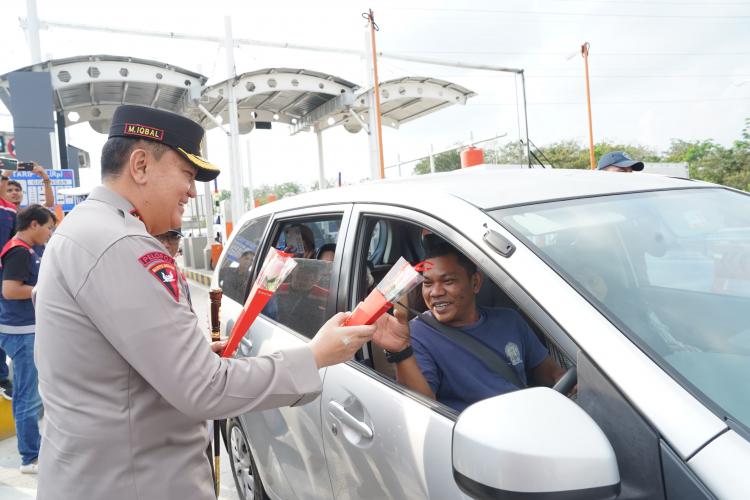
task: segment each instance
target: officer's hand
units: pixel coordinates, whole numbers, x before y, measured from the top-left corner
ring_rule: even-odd
[[[219,341],[215,341],[211,343],[211,349],[213,353],[219,354],[223,351],[226,346],[228,342],[228,339],[227,339]]]
[[[326,322],[312,339],[309,344],[314,356],[318,369],[350,360],[363,344],[371,339],[376,329],[375,325],[347,326],[341,326],[349,317],[351,313],[338,313]]]
[[[410,344],[410,334],[407,319],[407,313],[401,306],[397,305],[394,308],[394,315],[386,314],[382,315],[375,323],[377,329],[373,337],[373,342],[380,347],[392,352],[399,352],[407,348]]]

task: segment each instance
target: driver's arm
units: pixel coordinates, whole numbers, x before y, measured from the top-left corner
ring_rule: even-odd
[[[410,389],[420,393],[434,400],[436,397],[418,365],[414,355],[409,358],[395,364],[397,381]]]
[[[550,356],[546,356],[540,364],[533,369],[533,377],[536,384],[551,387],[562,377],[565,372],[565,370],[558,365]]]
[[[393,352],[398,352],[402,351],[411,345],[410,333],[405,310],[397,305],[394,309],[394,315],[385,314],[376,321],[377,330],[374,335],[373,342],[380,347]],[[420,368],[414,355],[395,364],[397,381],[412,390],[435,400],[435,394]]]

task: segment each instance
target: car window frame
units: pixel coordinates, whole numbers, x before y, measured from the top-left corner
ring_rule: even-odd
[[[339,239],[337,246],[345,247],[352,210],[352,204],[332,204],[330,205],[315,205],[274,212],[270,220],[263,239],[262,249],[259,253],[259,259],[265,259],[271,244],[279,235],[281,226],[290,221],[303,222],[307,220],[324,218],[328,215],[341,215],[341,223],[339,227]],[[337,312],[338,296],[341,285],[340,275],[343,259],[343,252],[337,251],[332,264],[331,277],[331,287],[336,289],[330,295],[336,298],[327,302],[325,318],[329,318]],[[310,342],[310,338],[282,323],[261,313],[260,317],[278,327],[282,328],[305,342]],[[258,269],[255,265],[252,281],[256,279]]]
[[[263,249],[273,221],[273,212],[269,213],[263,213],[256,216],[251,216],[243,221],[239,229],[231,233],[225,245],[215,268],[217,272],[213,274],[211,288],[221,288],[219,285],[219,275],[222,267],[228,256],[228,251],[237,235],[238,235],[251,224],[264,217],[268,217],[262,234],[258,244],[258,249]],[[249,284],[254,282],[257,273],[258,263],[261,257],[260,252],[258,252],[252,265],[249,275],[249,279],[246,285],[246,291],[249,291]],[[243,303],[224,293],[223,297],[236,303],[242,307]],[[265,258],[264,254],[261,258]]]
[[[356,295],[356,288],[361,279],[359,261],[363,252],[367,253],[367,246],[361,241],[365,217],[388,218],[430,229],[455,245],[473,261],[479,263],[483,273],[496,284],[539,329],[547,339],[553,341],[568,359],[575,363],[580,349],[574,341],[518,283],[513,280],[507,272],[464,234],[456,228],[434,215],[414,209],[395,205],[367,203],[355,203],[351,213],[349,227],[344,248],[337,305],[337,311],[350,310],[358,299]],[[455,420],[459,413],[445,405],[408,389],[404,386],[360,362],[348,361],[349,365],[380,380],[392,389],[405,396],[416,400],[444,416]]]

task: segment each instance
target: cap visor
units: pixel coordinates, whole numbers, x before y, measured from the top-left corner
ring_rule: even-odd
[[[627,168],[628,167],[633,168],[631,169],[635,171],[639,171],[643,170],[644,166],[645,165],[641,162],[637,161],[624,161],[616,163],[615,163],[609,166],[623,167]]]
[[[179,147],[175,149],[188,160],[192,164],[197,168],[196,180],[203,182],[207,182],[213,180],[219,175],[220,171],[219,167],[216,166],[199,156],[187,152],[183,149]]]

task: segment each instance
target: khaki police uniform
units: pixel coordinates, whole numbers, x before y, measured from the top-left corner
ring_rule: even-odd
[[[38,500],[117,500],[212,499],[214,495],[209,461],[205,453],[208,437],[205,421],[273,407],[304,404],[318,396],[322,385],[311,350],[305,345],[271,355],[246,359],[223,359],[212,352],[179,284],[171,281],[180,275],[159,241],[149,235],[128,201],[105,187],[96,187],[88,198],[66,217],[48,244],[35,294],[37,322],[35,353],[46,423],[43,434],[39,466]]]

